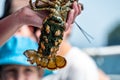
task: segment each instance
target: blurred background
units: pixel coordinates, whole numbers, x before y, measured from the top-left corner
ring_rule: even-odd
[[[104,71],[104,72],[110,76],[111,80],[120,80],[120,46],[119,48],[120,42],[120,4],[119,6],[120,0],[113,0],[115,1],[107,0],[89,0],[91,1],[85,0],[80,0],[80,2],[84,4],[84,10],[80,16],[78,16],[76,20],[79,25],[88,33],[94,38],[93,40],[89,38],[91,41],[91,43],[90,44],[87,40],[76,25],[74,24],[75,27],[73,29],[72,34],[69,40],[73,46],[77,46],[80,48],[81,48],[94,59],[98,67]]]
[[[94,40],[91,40],[91,44],[90,44],[80,31],[78,28],[79,27],[74,27],[71,38],[70,37],[70,41],[72,44],[81,48],[95,47],[99,47],[106,46],[107,42],[107,37],[110,32],[115,28],[117,27],[117,23],[118,25],[120,21],[120,4],[119,6],[120,0],[113,0],[115,1],[109,0],[96,0],[98,1],[93,0],[87,1],[89,0],[80,0],[78,1],[84,4],[84,9],[80,16],[78,16],[76,20],[83,29],[93,37],[94,37]],[[74,26],[76,26],[75,24]]]
[[[120,0],[95,0],[89,0],[91,1],[85,0],[79,0],[79,2],[80,2],[84,5],[84,9],[80,16],[79,15],[76,19],[76,21],[81,27],[83,29],[95,39],[88,38],[92,41],[91,42],[90,44],[85,37],[76,25],[74,24],[73,30],[71,35],[69,39],[69,41],[73,46],[77,46],[78,47],[84,51],[93,58],[96,62],[96,63],[100,69],[101,69],[107,74],[111,77],[111,80],[120,80],[120,46],[119,48],[120,42],[120,4]],[[5,0],[0,0],[0,18],[3,14],[4,10],[4,4]]]

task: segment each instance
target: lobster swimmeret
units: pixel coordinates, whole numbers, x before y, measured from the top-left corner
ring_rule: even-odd
[[[32,5],[32,0],[30,0],[30,5],[32,9],[36,11],[40,11],[44,10],[49,11],[49,16],[45,18],[43,22],[43,26],[41,32],[40,40],[38,44],[39,44],[38,50],[37,51],[33,50],[27,50],[23,53],[27,56],[28,60],[31,64],[36,63],[37,66],[39,67],[46,68],[52,70],[60,68],[62,68],[66,65],[66,61],[64,57],[56,55],[57,51],[59,50],[59,46],[63,39],[63,35],[65,30],[65,24],[69,10],[71,10],[71,6],[74,0],[36,0],[35,2],[35,6]],[[43,3],[45,4],[39,5],[39,1]]]

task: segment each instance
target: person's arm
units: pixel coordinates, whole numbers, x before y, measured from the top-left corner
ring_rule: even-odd
[[[110,76],[109,78],[102,70],[98,69],[99,76],[99,80],[110,80]]]
[[[36,13],[29,8],[27,7],[22,8],[21,10],[19,10],[16,12],[5,18],[1,20],[0,21],[0,45],[1,45],[11,36],[23,25],[25,24],[34,26],[38,26],[39,27],[42,23],[42,19],[44,18],[40,18],[37,14],[38,13]]]

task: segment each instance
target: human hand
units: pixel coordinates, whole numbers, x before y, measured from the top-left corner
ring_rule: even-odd
[[[17,11],[16,13],[18,20],[17,21],[22,25],[30,25],[35,26],[40,28],[40,27],[42,24],[43,20],[47,15],[47,13],[42,14],[44,13],[43,12],[39,13],[32,10],[30,7],[27,6]]]
[[[69,12],[68,17],[66,24],[66,30],[68,30],[69,26],[70,28],[73,23],[76,17],[80,14],[83,9],[83,5],[79,3],[78,3],[75,1],[72,6],[72,10]]]

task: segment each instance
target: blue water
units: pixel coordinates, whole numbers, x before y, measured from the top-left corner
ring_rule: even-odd
[[[120,74],[120,54],[116,55],[112,55],[106,56],[94,56],[93,58],[96,62],[99,68],[103,70],[106,74]]]

